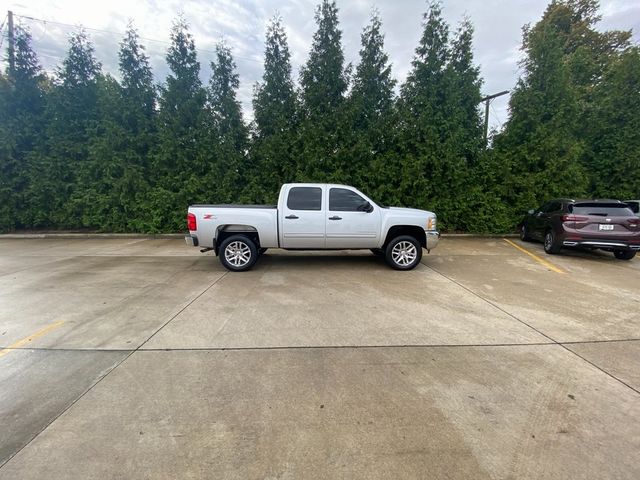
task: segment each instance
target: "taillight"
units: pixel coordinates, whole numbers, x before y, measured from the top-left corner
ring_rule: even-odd
[[[588,217],[583,216],[571,215],[563,215],[562,217],[562,221],[565,222],[584,222],[588,221]]]
[[[197,230],[197,225],[196,218],[195,214],[191,213],[187,213],[187,226],[189,231],[193,231]]]
[[[640,219],[630,219],[628,222],[630,227],[635,228],[636,228],[640,227]]]

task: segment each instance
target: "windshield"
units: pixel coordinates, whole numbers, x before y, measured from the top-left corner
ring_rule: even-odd
[[[574,204],[569,207],[569,211],[574,214],[585,215],[601,216],[605,217],[610,216],[633,216],[632,212],[625,204],[603,204],[583,203],[581,204]]]

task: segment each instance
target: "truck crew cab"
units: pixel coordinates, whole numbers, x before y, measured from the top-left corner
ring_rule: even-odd
[[[428,252],[437,246],[439,239],[435,213],[422,210],[380,206],[356,189],[346,185],[300,183],[282,185],[277,205],[193,205],[189,207],[187,217],[189,233],[185,238],[187,245],[215,251],[223,265],[231,271],[244,271],[250,269],[267,248],[280,248],[290,250],[320,250],[369,249],[375,254],[384,255],[387,262],[392,268],[399,270],[412,270],[421,260],[423,247]]]

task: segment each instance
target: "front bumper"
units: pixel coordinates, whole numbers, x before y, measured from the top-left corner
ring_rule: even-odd
[[[429,251],[437,246],[439,242],[440,234],[438,231],[432,230],[425,231],[426,241],[426,247],[427,251]]]
[[[199,244],[197,236],[195,235],[190,234],[190,235],[185,236],[185,241],[188,246],[197,247]]]

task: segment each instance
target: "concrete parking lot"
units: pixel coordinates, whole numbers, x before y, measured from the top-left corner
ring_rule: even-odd
[[[447,238],[411,272],[391,271],[381,259],[364,252],[297,253],[270,250],[249,273],[227,273],[214,256],[185,247],[180,239],[0,239],[0,479],[175,478],[258,479],[343,478],[524,479],[640,479],[640,259],[623,262],[606,253],[567,252],[547,257],[540,246],[509,239]]]

